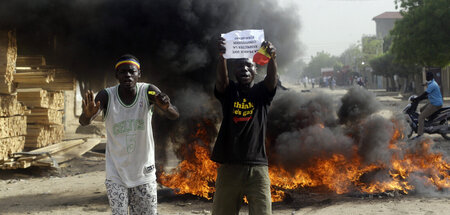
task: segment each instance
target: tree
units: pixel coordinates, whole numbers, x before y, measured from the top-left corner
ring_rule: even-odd
[[[344,66],[349,66],[357,64],[361,64],[361,60],[363,55],[358,44],[352,44],[340,55],[339,60]]]
[[[421,69],[419,66],[402,64],[395,61],[394,62],[394,57],[391,53],[387,52],[389,53],[384,54],[373,59],[369,62],[373,70],[375,75],[381,75],[386,77],[390,77],[395,75],[399,75],[401,77],[408,77],[408,75],[416,73],[420,73]]]
[[[379,39],[375,36],[363,36],[362,39],[362,49],[363,57],[366,62],[368,62],[372,59],[376,57],[381,55],[383,52],[383,40]]]
[[[389,51],[391,47],[392,43],[392,38],[390,34],[389,34],[383,38],[383,53],[385,53]]]
[[[317,77],[321,76],[321,68],[331,67],[335,68],[339,68],[341,65],[337,57],[333,56],[330,54],[323,51],[317,53],[316,56],[312,57],[311,61],[309,62],[307,66],[304,70],[304,74],[303,75],[310,77]]]
[[[416,64],[427,67],[433,66],[436,67],[444,67],[450,63],[450,4],[450,0],[396,0],[396,5],[400,7],[403,19],[397,21],[393,30],[391,31],[392,41],[391,51],[397,61],[405,63]]]
[[[406,79],[403,87],[407,87],[405,85],[409,83],[410,77],[415,74],[419,74],[422,68],[416,65],[410,65],[412,64],[407,65],[394,61],[394,55],[388,52],[380,56],[376,57],[369,61],[370,65],[372,68],[374,74],[383,76],[391,80],[391,84],[395,83],[394,79],[394,75],[397,75]],[[393,89],[395,86],[385,86],[389,89]]]

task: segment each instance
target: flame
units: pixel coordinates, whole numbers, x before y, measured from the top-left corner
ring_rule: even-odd
[[[393,122],[394,126],[394,132],[389,143],[389,149],[399,149],[396,144],[396,143],[404,138],[404,132],[402,128],[397,121],[393,120],[390,120]]]
[[[314,158],[307,166],[291,170],[285,169],[281,166],[270,164],[269,169],[269,175],[271,182],[272,202],[282,201],[286,196],[286,192],[293,192],[301,188],[310,188],[325,189],[340,194],[352,192],[375,193],[390,191],[398,191],[405,194],[416,188],[411,184],[411,178],[423,180],[425,186],[431,186],[438,190],[450,188],[450,165],[441,154],[431,152],[431,142],[423,141],[415,149],[408,149],[408,143],[401,141],[404,137],[398,122],[393,121],[394,129],[391,139],[385,146],[392,152],[390,164],[377,163],[373,164],[364,164],[355,144],[353,155],[347,157],[341,154],[334,154],[326,158]],[[159,176],[160,182],[165,186],[173,188],[179,194],[188,193],[208,199],[211,199],[215,190],[214,185],[218,165],[210,160],[210,143],[207,138],[208,134],[207,130],[199,123],[197,132],[193,135],[197,140],[187,144],[186,151],[193,155],[186,157],[171,174],[163,173]],[[367,181],[363,179],[366,175],[380,172],[384,174],[384,180]]]
[[[397,171],[391,176],[396,176],[405,179],[409,178],[412,173],[414,173],[416,177],[420,178],[427,183],[425,185],[437,187],[439,189],[450,188],[450,164],[445,161],[442,154],[433,153],[429,153],[431,147],[431,143],[426,140],[420,143],[420,148],[414,152],[412,151],[408,153],[401,159],[393,159],[392,165],[394,170]]]
[[[188,193],[208,199],[212,199],[212,195],[215,191],[214,184],[217,174],[216,170],[219,165],[210,160],[210,151],[209,146],[210,142],[208,137],[209,135],[207,130],[201,124],[197,124],[198,129],[195,135],[193,135],[194,142],[188,145],[183,152],[188,159],[182,161],[170,174],[163,172],[159,177],[160,183],[166,186],[174,189],[177,194],[186,194]]]

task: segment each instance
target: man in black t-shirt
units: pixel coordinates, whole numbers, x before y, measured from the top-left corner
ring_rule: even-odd
[[[250,215],[264,215],[271,214],[271,204],[270,181],[268,171],[268,163],[265,148],[265,139],[268,108],[275,94],[277,85],[277,68],[275,47],[269,42],[263,42],[262,46],[266,47],[271,58],[267,67],[267,74],[263,81],[254,84],[253,80],[256,73],[255,63],[250,59],[236,59],[230,60],[230,73],[235,75],[237,82],[230,80],[228,76],[227,60],[222,57],[225,52],[224,38],[220,38],[219,43],[219,49],[220,53],[215,86],[215,95],[222,105],[223,119],[211,158],[212,160],[221,164],[218,170],[216,185],[216,191],[213,202],[213,215],[229,215],[238,214],[243,197],[247,196]]]

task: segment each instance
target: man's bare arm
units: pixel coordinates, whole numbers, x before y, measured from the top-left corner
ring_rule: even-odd
[[[153,102],[160,111],[168,118],[172,120],[174,120],[178,118],[179,117],[179,113],[177,109],[174,105],[171,104],[170,99],[166,94],[162,92],[155,86],[151,84],[148,89],[148,96],[149,100]]]
[[[265,41],[262,45],[267,47],[267,52],[270,54],[271,58],[269,61],[267,68],[267,74],[264,80],[264,84],[269,91],[271,91],[275,90],[278,80],[277,68],[276,55],[276,48],[269,42]]]
[[[216,71],[216,81],[215,85],[218,92],[223,93],[228,86],[229,84],[228,72],[226,59],[224,59],[223,55],[226,51],[224,38],[219,38],[218,43],[219,56],[219,60]]]

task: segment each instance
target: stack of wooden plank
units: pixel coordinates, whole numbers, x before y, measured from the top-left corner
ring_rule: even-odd
[[[13,116],[9,117],[4,117],[0,118],[0,139],[5,138],[19,136],[26,134],[26,116]]]
[[[4,163],[10,158],[13,153],[20,152],[24,149],[25,137],[27,131],[26,126],[26,107],[19,103],[16,95],[12,95],[15,93],[15,85],[13,82],[13,77],[15,69],[17,57],[17,47],[15,31],[0,31],[0,163]]]
[[[18,102],[17,96],[15,95],[0,95],[0,117],[4,117],[20,115],[24,115],[27,109],[26,108],[23,104],[23,103]]]
[[[40,85],[47,84],[54,81],[54,80],[56,69],[43,69],[35,70],[29,69],[31,70],[22,70],[22,72],[19,72],[14,75],[14,82],[16,82],[19,88],[29,88],[25,86],[36,86]]]
[[[10,94],[15,92],[15,85],[13,82],[13,76],[15,69],[17,57],[17,47],[15,31],[0,31],[0,94]]]
[[[35,109],[31,109],[31,113],[28,116],[27,122],[30,124],[36,124],[55,125],[62,125],[63,121],[63,110],[45,109],[37,108],[33,108]]]
[[[26,138],[25,145],[28,148],[38,148],[53,144],[58,142],[61,141],[64,135],[64,129],[63,125],[52,125],[32,124],[28,124],[27,130],[27,134]]]
[[[25,113],[27,112],[25,106],[21,105],[17,100],[17,96],[13,95],[0,95],[0,163],[1,163],[8,159],[13,153],[17,152],[21,152],[24,148],[25,141],[25,137],[27,130],[27,123]]]
[[[51,91],[68,90],[75,90],[76,86],[76,80],[73,74],[66,70],[61,68],[55,68],[51,66],[43,65],[37,69],[34,69],[38,67],[22,67],[16,70],[16,73],[14,77],[14,81],[17,85],[17,88],[23,89],[34,88],[41,88],[45,90]]]
[[[66,107],[64,105],[65,103],[65,99],[64,92],[62,91],[48,91],[49,104],[49,108],[51,109],[58,110],[62,110]]]
[[[63,117],[64,113],[63,111],[64,107],[64,95],[62,91],[49,92],[40,88],[34,88],[32,89],[18,89],[17,93],[19,101],[23,102],[30,110],[27,116],[27,122],[28,126],[26,139],[25,143],[25,147],[31,149],[38,148],[53,144],[61,141],[64,135]]]
[[[48,108],[49,106],[49,101],[48,92],[39,88],[35,88],[33,89],[19,89],[17,94],[18,96],[18,100],[25,104],[27,107],[36,108]]]
[[[55,68],[55,76],[53,81],[49,83],[42,86],[42,88],[50,91],[64,90],[65,91],[72,90],[72,91],[76,89],[76,80],[74,75],[67,70],[59,68]]]
[[[64,135],[63,117],[64,113],[64,94],[62,90],[74,90],[74,86],[66,83],[75,83],[74,77],[65,70],[46,65],[46,59],[42,56],[19,56],[17,63],[18,67],[14,76],[14,81],[18,86],[17,92],[18,100],[24,103],[30,110],[27,119],[28,128],[25,143],[25,148],[29,150],[47,146],[61,141]]]
[[[55,110],[64,110],[64,104],[65,100],[63,91],[47,91],[40,88],[31,88],[29,89],[18,89],[18,100],[25,104],[27,106],[33,108],[47,108]]]
[[[0,139],[0,163],[3,163],[9,160],[12,154],[18,152],[22,152],[24,148],[25,138],[24,136],[18,136],[14,137],[4,138]]]
[[[43,55],[37,55],[35,56],[17,56],[16,67],[16,68],[20,70],[27,69],[39,69],[44,66],[46,65],[46,61]]]
[[[64,136],[64,128],[63,121],[65,98],[64,90],[69,90],[74,91],[76,87],[76,80],[73,74],[64,69],[47,65],[44,56],[17,56],[17,45],[15,31],[0,31],[0,165],[7,168],[20,167],[24,168],[32,164],[23,160],[18,162],[15,156],[19,153],[26,153],[26,151],[44,147],[57,143],[61,143]]]
[[[68,71],[62,68],[47,65],[44,57],[40,55],[35,56],[17,56],[17,64],[16,73],[14,76],[14,82],[17,84],[17,88],[23,89],[34,88],[41,88],[45,90],[51,91],[70,90],[75,90],[76,84],[76,80],[74,75]]]

